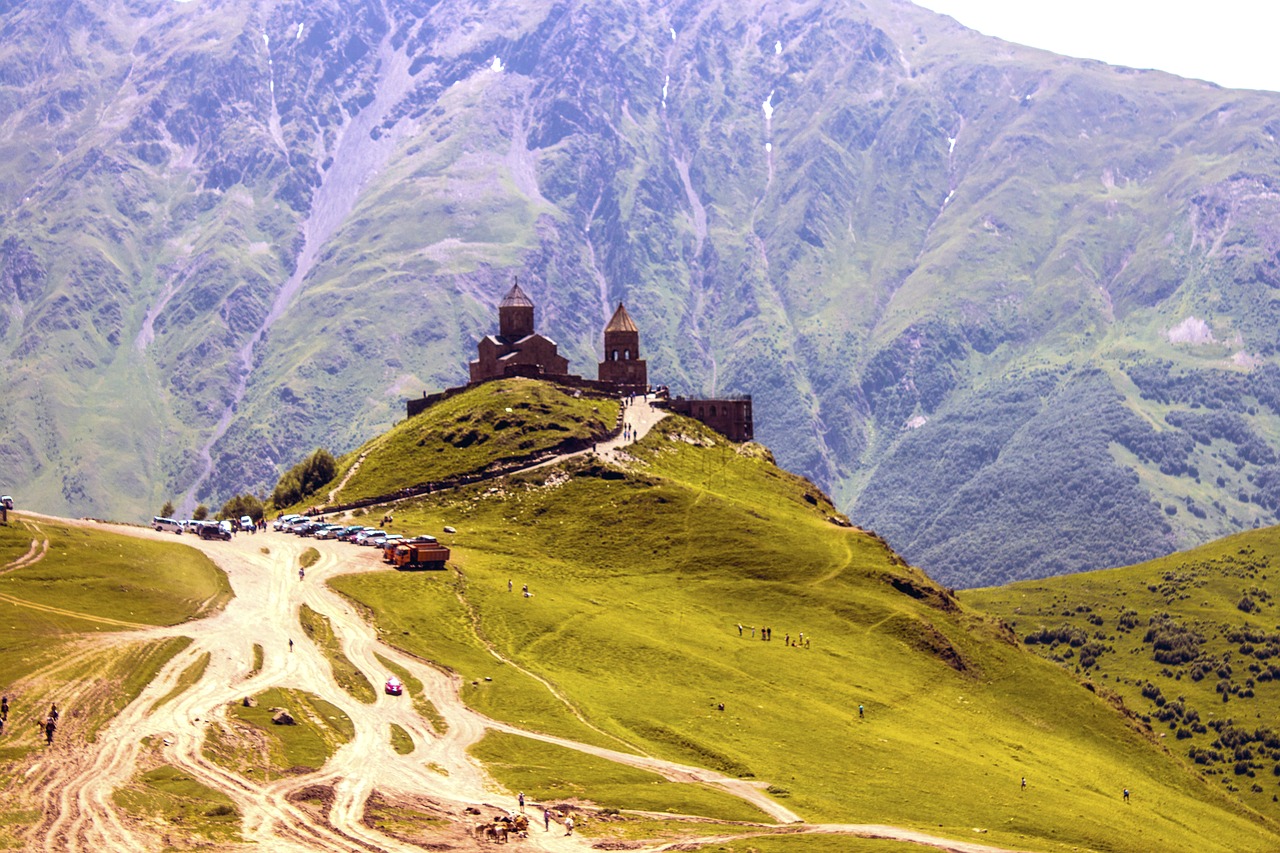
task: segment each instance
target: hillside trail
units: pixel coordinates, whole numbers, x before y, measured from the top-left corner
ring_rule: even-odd
[[[518,810],[515,796],[497,785],[467,751],[488,731],[507,732],[552,743],[653,772],[673,781],[706,783],[746,799],[783,823],[801,819],[766,795],[763,782],[746,782],[703,769],[544,735],[484,717],[461,703],[459,678],[387,644],[350,603],[328,587],[325,581],[342,574],[387,570],[378,551],[330,541],[302,540],[284,533],[240,534],[230,542],[207,542],[185,535],[179,540],[203,551],[226,571],[236,596],[217,614],[183,624],[94,636],[95,643],[123,645],[175,636],[190,636],[194,642],[170,661],[133,701],[100,731],[94,743],[74,742],[74,728],[60,734],[54,747],[36,757],[26,773],[43,815],[27,839],[28,849],[80,853],[157,849],[156,832],[116,806],[112,795],[157,760],[228,796],[242,816],[242,838],[272,851],[420,851],[424,848],[378,831],[365,822],[366,802],[372,793],[432,806],[452,827],[448,842],[459,849],[477,849],[482,845],[465,830],[473,820],[463,809],[478,808],[485,816]],[[262,780],[228,770],[203,754],[211,730],[229,731],[229,706],[274,686],[308,691],[340,708],[354,724],[354,736],[319,770]],[[410,696],[393,697],[380,690],[371,705],[355,700],[335,682],[327,658],[302,632],[297,613],[303,603],[328,617],[346,657],[378,687],[387,674],[376,653],[411,672],[446,723],[442,733],[417,714]],[[741,833],[724,834],[719,840],[795,831],[896,838],[959,853],[1010,853],[997,848],[933,838],[905,829],[848,825],[761,824],[743,824]],[[537,820],[524,843],[530,849],[555,853],[579,853],[592,847],[592,838],[566,835],[557,823],[545,831]],[[316,785],[332,790],[332,805],[319,816],[295,801],[298,792]],[[150,539],[174,541],[173,534],[90,521],[64,521]],[[170,699],[181,677],[207,653],[210,661],[197,682]],[[415,747],[403,756],[390,745],[393,723],[408,733]],[[300,580],[298,573],[301,556],[310,547],[321,555]],[[679,843],[696,846],[717,841],[691,835]],[[260,670],[253,671],[255,642],[264,648]],[[669,843],[636,849],[672,849]],[[62,704],[70,712],[74,699],[70,696]]]

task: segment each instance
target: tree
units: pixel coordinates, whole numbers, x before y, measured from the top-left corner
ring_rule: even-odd
[[[263,516],[263,502],[254,495],[245,493],[235,496],[227,501],[219,511],[217,515],[217,519],[229,519],[234,521],[245,515],[250,516],[255,522],[261,520]]]
[[[334,478],[337,472],[337,463],[332,453],[323,448],[319,448],[302,461],[291,468],[282,475],[271,496],[271,502],[277,509],[295,504],[315,492]]]
[[[160,511],[160,516],[167,518],[172,517],[175,512],[174,504],[170,501],[166,501]]]
[[[193,520],[202,521],[207,519],[209,514],[209,508],[203,504],[199,504],[195,509],[192,516]]]

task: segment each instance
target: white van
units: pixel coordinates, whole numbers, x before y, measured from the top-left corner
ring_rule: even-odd
[[[183,527],[181,523],[171,518],[163,517],[153,517],[152,524],[153,528],[158,531],[175,533],[180,535],[183,531]]]

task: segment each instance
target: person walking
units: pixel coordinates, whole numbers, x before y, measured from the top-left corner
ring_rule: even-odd
[[[574,827],[574,823],[573,818],[570,816],[565,819],[566,836],[571,835]]]
[[[44,724],[44,728],[47,745],[51,745],[57,726],[55,718],[50,717]]]
[[[1025,792],[1027,785],[1027,781],[1025,777],[1021,777],[1021,791]]]
[[[0,719],[7,720],[9,709],[9,705],[7,695],[0,699]]]
[[[290,638],[289,638],[288,643],[290,654],[293,650],[294,644],[294,641]]]
[[[1128,788],[1123,788],[1123,802],[1128,803],[1130,800],[1130,792]]]
[[[544,809],[544,829],[549,832],[550,816],[549,809]]]
[[[518,797],[518,802],[521,813],[524,813],[525,800],[523,792],[519,792]]]
[[[299,570],[299,580],[302,581],[305,577],[305,568],[300,567]]]

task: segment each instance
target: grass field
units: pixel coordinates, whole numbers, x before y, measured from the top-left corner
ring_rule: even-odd
[[[1098,692],[1024,649],[996,621],[967,610],[872,536],[833,524],[830,504],[810,483],[778,469],[759,448],[731,445],[693,422],[669,418],[633,449],[639,473],[622,476],[585,461],[398,506],[396,529],[459,530],[450,540],[455,573],[379,573],[335,579],[334,587],[374,610],[379,627],[407,650],[453,668],[464,677],[464,700],[483,712],[526,727],[614,747],[627,743],[637,750],[770,783],[779,798],[810,821],[893,823],[943,835],[1017,847],[1048,850],[1260,850],[1280,844],[1274,826],[1190,773]],[[587,799],[619,799],[617,788],[588,774],[578,792]],[[1124,786],[1142,794],[1128,807],[1119,798]],[[550,787],[559,778],[546,769],[541,783]],[[528,790],[539,781],[520,776]]]
[[[136,816],[180,829],[184,835],[189,833],[210,842],[233,843],[240,841],[240,815],[229,797],[198,782],[171,765],[161,765],[138,775],[130,785],[115,792],[113,799],[118,806]]]
[[[205,748],[205,755],[222,766],[257,780],[270,780],[291,771],[320,769],[339,746],[349,741],[354,735],[354,725],[348,716],[331,703],[304,691],[273,688],[253,697],[257,705],[250,708],[237,703],[230,706],[231,717],[254,734],[250,737],[228,737],[215,728],[210,729]],[[288,709],[297,725],[276,725],[271,722],[275,708]]]
[[[1280,593],[1280,527],[1238,534],[1196,549],[1131,567],[969,591],[962,598],[1007,620],[1026,645],[1073,673],[1119,695],[1169,750],[1213,785],[1280,821],[1280,619],[1276,608]]]

